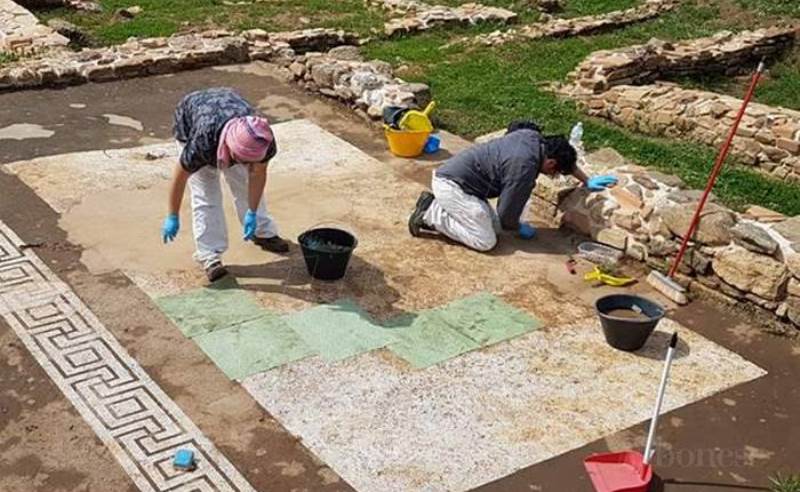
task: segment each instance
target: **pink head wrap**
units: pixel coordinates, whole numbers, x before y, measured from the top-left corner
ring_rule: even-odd
[[[226,123],[221,133],[217,150],[217,164],[220,169],[224,169],[229,166],[234,158],[247,163],[254,163],[263,161],[274,142],[274,136],[266,118],[255,116],[233,118]]]

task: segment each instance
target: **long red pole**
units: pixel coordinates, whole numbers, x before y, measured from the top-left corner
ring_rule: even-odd
[[[673,277],[676,272],[685,253],[689,242],[696,230],[699,223],[702,211],[721,171],[730,150],[730,147],[748,106],[754,94],[757,85],[764,70],[764,63],[762,60],[753,76],[749,88],[729,134],[721,149],[708,180],[706,187],[695,212],[689,228],[684,237],[679,251],[672,264],[668,274],[669,277]]]

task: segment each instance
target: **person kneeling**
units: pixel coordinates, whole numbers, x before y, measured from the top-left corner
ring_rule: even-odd
[[[432,180],[432,192],[424,191],[420,196],[408,224],[411,235],[418,237],[428,232],[437,232],[472,249],[483,252],[491,251],[496,245],[498,234],[503,230],[517,232],[521,238],[528,240],[535,237],[535,227],[520,220],[540,173],[553,177],[558,174],[574,176],[592,191],[599,191],[615,184],[618,180],[612,176],[601,176],[590,178],[577,166],[577,153],[564,136],[543,136],[538,126],[530,122],[512,123],[504,136],[472,147],[451,158],[435,171]],[[497,198],[497,211],[487,200]]]

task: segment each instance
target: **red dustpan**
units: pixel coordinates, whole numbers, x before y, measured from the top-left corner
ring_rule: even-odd
[[[640,453],[633,451],[615,453],[595,454],[585,459],[584,464],[596,491],[633,492],[647,492],[652,478],[652,467],[648,464],[644,464],[644,458]]]
[[[641,453],[634,451],[629,451],[614,453],[594,454],[585,459],[584,465],[597,492],[648,492],[653,472],[650,462],[654,453],[653,446],[657,424],[663,400],[670,368],[678,338],[676,332],[671,338],[659,389],[656,404],[650,426],[644,457]]]

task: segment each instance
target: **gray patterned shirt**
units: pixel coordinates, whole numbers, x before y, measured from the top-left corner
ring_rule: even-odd
[[[253,106],[231,88],[211,88],[190,93],[183,97],[176,109],[174,116],[174,134],[176,139],[184,145],[180,158],[180,163],[185,170],[192,173],[205,166],[217,166],[217,148],[221,132],[227,122],[233,118],[259,114]],[[268,152],[265,162],[275,155],[276,147],[275,143]]]

